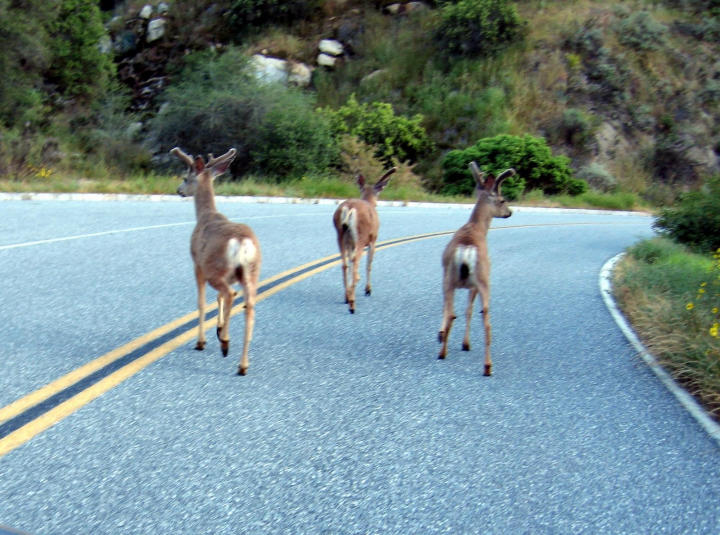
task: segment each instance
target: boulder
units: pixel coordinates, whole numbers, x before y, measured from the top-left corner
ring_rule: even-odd
[[[147,29],[146,41],[150,43],[159,39],[162,38],[165,32],[165,26],[166,22],[165,19],[157,18],[149,21]]]
[[[326,39],[322,39],[319,44],[319,49],[321,53],[331,56],[336,57],[342,56],[344,53],[344,48],[343,44],[336,40]]]
[[[259,54],[254,54],[251,59],[251,64],[255,72],[255,77],[259,80],[267,82],[276,82],[284,84],[288,84],[288,61]]]
[[[307,87],[310,85],[312,77],[312,69],[303,63],[295,62],[289,62],[289,68],[288,83],[293,84],[299,87]]]
[[[317,65],[329,68],[334,68],[338,62],[338,58],[334,56],[324,53],[320,53],[317,58]]]
[[[151,17],[153,12],[153,8],[150,4],[145,4],[141,9],[138,14],[139,17],[143,19],[147,20]]]

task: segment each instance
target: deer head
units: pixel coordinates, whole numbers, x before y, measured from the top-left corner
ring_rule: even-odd
[[[216,158],[211,153],[206,163],[201,156],[196,156],[194,159],[179,148],[175,147],[170,152],[175,155],[187,165],[187,173],[181,185],[178,187],[177,192],[182,197],[194,196],[200,182],[207,181],[211,184],[215,178],[225,172],[233,160],[237,152],[234,148],[229,149],[226,153]]]
[[[358,173],[356,182],[360,190],[362,199],[368,201],[374,201],[382,190],[386,187],[390,179],[390,177],[396,170],[395,166],[380,177],[375,184],[371,184],[367,183],[363,175]]]
[[[490,216],[500,218],[507,218],[511,216],[512,212],[501,193],[501,186],[503,181],[509,177],[516,174],[515,170],[511,168],[506,170],[496,177],[492,174],[488,175],[487,179],[484,179],[484,173],[480,171],[476,163],[473,160],[469,165],[472,174],[476,182],[476,188],[479,200],[483,199],[485,203],[490,209]]]

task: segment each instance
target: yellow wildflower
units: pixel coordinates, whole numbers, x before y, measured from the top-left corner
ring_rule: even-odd
[[[717,321],[710,327],[709,332],[710,336],[715,337],[713,338],[718,338],[719,334],[720,325]]]
[[[686,304],[686,310],[692,310],[694,307],[694,303],[690,302]]]

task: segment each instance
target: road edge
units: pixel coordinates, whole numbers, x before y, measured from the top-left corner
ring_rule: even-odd
[[[612,292],[612,274],[617,263],[624,257],[626,253],[620,253],[607,261],[602,267],[599,277],[599,285],[601,294],[606,306],[620,329],[639,355],[665,386],[717,444],[720,448],[720,424],[714,421],[696,399],[677,383],[667,371],[661,366],[657,360],[644,346],[617,305]]]

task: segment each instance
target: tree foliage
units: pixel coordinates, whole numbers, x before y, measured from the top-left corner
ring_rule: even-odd
[[[239,150],[233,166],[234,174],[252,171],[274,176],[279,179],[299,176],[306,172],[323,171],[337,160],[337,143],[331,132],[329,122],[325,116],[314,109],[314,100],[311,94],[273,84],[266,84],[255,79],[247,68],[247,59],[238,49],[231,49],[223,54],[201,53],[191,56],[177,83],[173,84],[166,93],[167,104],[152,122],[152,135],[163,152],[177,145],[190,153],[224,152],[231,146]]]
[[[111,57],[100,50],[100,41],[106,35],[97,1],[93,0],[62,0],[59,4],[59,11],[57,16],[48,27],[51,39],[50,43],[52,58],[52,63],[49,70],[50,79],[57,84],[61,92],[68,96],[90,100],[104,93],[115,71],[115,67]]]
[[[448,2],[442,7],[440,24],[436,32],[436,39],[444,51],[450,55],[467,56],[486,56],[494,54],[509,44],[522,38],[524,31],[524,25],[517,11],[516,7],[505,0],[460,0],[456,2]]]
[[[422,124],[423,117],[418,114],[411,118],[396,115],[391,104],[382,102],[359,103],[353,93],[345,105],[336,110],[324,109],[324,113],[330,118],[333,130],[337,136],[351,134],[366,143],[377,147],[376,156],[388,163],[392,157],[400,161],[416,161],[423,153],[431,148],[432,144]]]
[[[701,252],[713,252],[720,248],[720,176],[716,176],[708,181],[703,187],[697,190],[683,194],[675,206],[663,209],[654,224],[655,228],[664,232],[676,241],[688,245]]]
[[[566,156],[553,156],[544,138],[529,136],[498,135],[494,137],[481,139],[474,145],[463,150],[454,150],[449,152],[442,161],[444,182],[442,188],[444,193],[470,195],[474,189],[474,182],[467,165],[474,160],[484,172],[497,174],[508,168],[514,168],[518,173],[503,182],[503,194],[510,199],[516,199],[527,189],[540,189],[549,194],[565,193],[576,195],[587,190],[587,183],[574,177]]]

